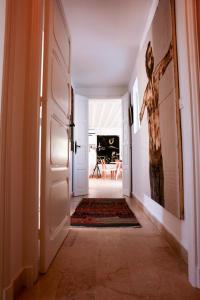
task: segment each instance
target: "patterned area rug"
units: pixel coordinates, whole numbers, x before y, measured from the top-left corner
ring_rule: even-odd
[[[129,227],[127,226],[136,227],[141,227],[141,226],[136,217],[127,204],[125,198],[83,198],[82,200],[71,217],[71,226],[102,227]]]

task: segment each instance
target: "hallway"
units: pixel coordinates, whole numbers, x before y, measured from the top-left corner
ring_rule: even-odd
[[[0,208],[0,300],[181,300],[200,300],[200,101],[200,0],[75,0],[0,0],[0,13]],[[142,227],[108,227],[71,227],[70,217],[82,199],[81,195],[100,198],[114,198],[127,196],[126,200]],[[102,162],[101,179],[92,178],[88,186],[88,178],[92,177],[95,167]],[[100,108],[93,114],[88,108],[89,101],[97,101]],[[93,167],[87,159],[90,148],[94,154]],[[121,112],[111,104],[120,100]],[[90,209],[92,217],[85,216],[91,222],[96,211]],[[118,128],[118,132],[107,132],[108,128]],[[108,143],[99,141],[104,135]],[[89,126],[90,113],[94,122]],[[111,214],[109,225],[115,221]],[[119,218],[124,214],[119,208]],[[107,210],[101,217],[106,219]],[[115,180],[118,171],[120,180]]]
[[[101,300],[105,299],[112,300],[137,300],[141,299],[156,300],[196,300],[200,299],[200,291],[191,287],[187,278],[187,268],[184,262],[180,259],[155,227],[136,204],[133,199],[129,198],[127,200],[142,225],[141,229],[135,228],[93,229],[83,228],[71,228],[69,234],[46,275],[41,276],[34,287],[23,292],[17,299],[20,300],[52,300],[56,299],[63,300]],[[102,193],[97,196],[109,196],[109,180]],[[93,180],[90,196],[94,196],[95,188],[97,183]],[[76,199],[72,209],[80,202]],[[116,197],[120,195],[118,190]]]

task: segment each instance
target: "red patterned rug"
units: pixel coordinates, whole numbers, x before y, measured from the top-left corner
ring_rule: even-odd
[[[71,226],[102,227],[141,227],[141,226],[136,217],[127,204],[125,198],[83,198],[77,207],[75,211],[71,217]]]

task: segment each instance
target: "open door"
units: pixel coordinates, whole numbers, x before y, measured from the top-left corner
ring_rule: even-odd
[[[123,156],[122,154],[123,160],[123,194],[126,196],[130,197],[131,193],[131,135],[129,121],[129,106],[130,102],[129,95],[128,93],[123,96],[122,101],[122,111],[123,123],[122,121],[123,127]]]
[[[70,202],[69,195],[69,135],[70,113],[71,83],[70,85],[70,39],[61,4],[59,0],[45,0],[44,46],[44,69],[43,86],[42,109],[42,146],[41,169],[41,219],[40,242],[40,272],[46,272],[68,232],[70,221],[69,206]]]
[[[80,95],[75,94],[74,101],[74,121],[75,125],[74,132],[74,136],[75,146],[74,153],[73,184],[73,192],[74,196],[86,195],[88,192],[89,179],[88,176],[88,158],[89,154],[88,147],[88,98]]]

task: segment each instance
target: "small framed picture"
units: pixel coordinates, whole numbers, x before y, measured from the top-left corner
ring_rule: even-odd
[[[130,126],[132,126],[134,121],[133,118],[133,107],[130,103],[129,110],[129,122]]]

